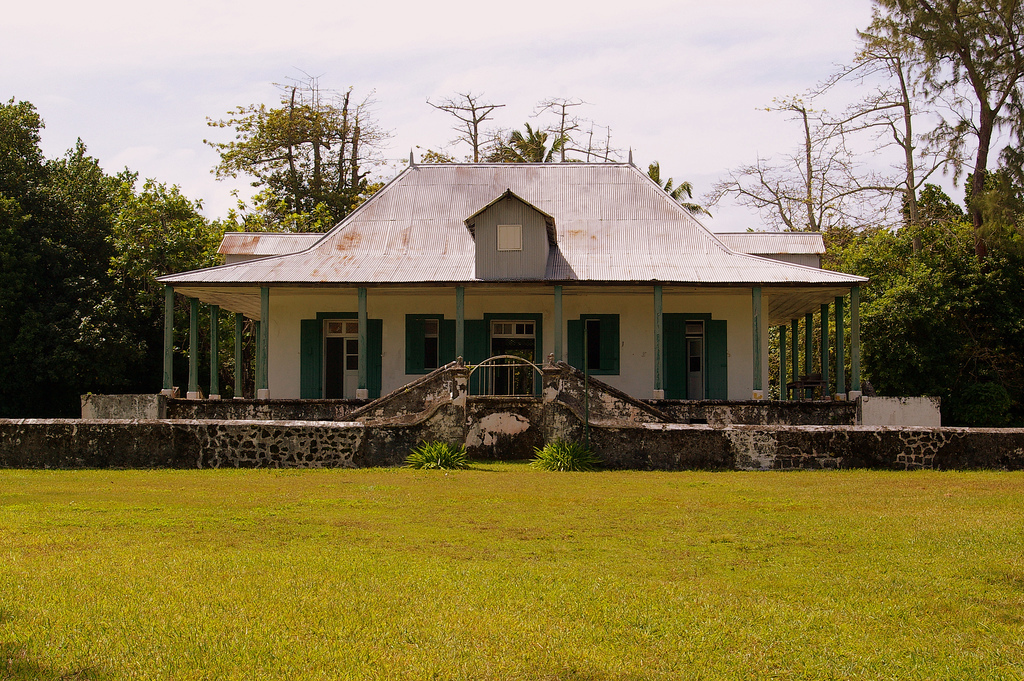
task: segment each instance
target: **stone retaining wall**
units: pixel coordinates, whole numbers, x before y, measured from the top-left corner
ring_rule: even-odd
[[[161,420],[0,420],[0,468],[59,468],[356,467],[401,464],[411,447],[459,419],[462,410],[448,407],[417,423],[376,425],[348,422]],[[647,470],[784,470],[835,468],[1024,470],[1024,429],[912,428],[852,426],[735,426],[723,429],[700,425],[648,424],[590,427],[591,442],[608,467]],[[559,421],[550,419],[525,441],[541,443],[556,436],[581,439],[582,426],[569,409],[562,409]],[[505,451],[496,440],[478,450],[494,458],[520,458],[520,447]]]
[[[642,400],[648,404],[671,416],[674,421],[679,423],[706,424],[716,428],[734,425],[857,425],[857,408],[855,402],[843,402],[831,400],[803,400],[781,401],[776,400],[748,401],[732,401]]]

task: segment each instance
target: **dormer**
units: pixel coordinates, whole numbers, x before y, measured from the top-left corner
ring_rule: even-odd
[[[475,244],[475,275],[478,279],[501,280],[544,279],[549,251],[557,244],[554,218],[508,190],[464,221],[473,237]]]

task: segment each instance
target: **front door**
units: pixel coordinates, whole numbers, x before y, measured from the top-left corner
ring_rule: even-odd
[[[684,315],[674,314],[665,314],[663,318],[665,363],[665,396],[669,399],[687,399],[696,400],[705,399],[705,322],[701,320],[686,319]]]
[[[358,330],[358,322],[350,320],[324,320],[324,398],[334,398],[355,399],[358,384],[359,353]]]
[[[536,345],[535,322],[527,320],[493,320],[491,324],[491,356],[510,355],[524,359],[530,362],[535,362],[535,349]],[[526,365],[507,369],[494,369],[492,394],[505,395],[521,395],[534,393],[534,370]]]

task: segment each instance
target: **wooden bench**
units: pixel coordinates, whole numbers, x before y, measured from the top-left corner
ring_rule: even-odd
[[[788,399],[792,399],[792,391],[796,390],[798,399],[803,396],[799,391],[811,391],[811,396],[813,396],[813,391],[820,389],[822,398],[826,396],[828,389],[827,382],[823,380],[822,374],[809,374],[800,376],[798,380],[787,383],[786,387]]]

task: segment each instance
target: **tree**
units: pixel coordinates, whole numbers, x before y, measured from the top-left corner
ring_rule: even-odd
[[[263,189],[255,196],[253,213],[244,217],[243,222],[261,227],[321,231],[326,223],[334,224],[349,213],[371,193],[366,166],[373,163],[374,152],[388,135],[378,127],[370,114],[371,99],[355,102],[352,87],[343,92],[322,89],[316,77],[278,85],[281,95],[279,108],[269,108],[262,104],[235,108],[226,119],[208,120],[209,127],[234,129],[235,139],[229,142],[204,141],[220,153],[221,160],[214,170],[218,178],[246,175],[253,177],[252,185]],[[249,208],[241,204],[242,214]]]
[[[570,109],[586,104],[583,100],[575,98],[550,98],[539,103],[535,109],[534,117],[539,116],[545,113],[551,113],[558,117],[557,124],[549,127],[548,132],[554,135],[555,139],[566,141],[559,148],[560,162],[567,162],[566,153],[568,145],[571,141],[572,133],[580,129],[580,118],[570,114]]]
[[[553,161],[554,155],[562,149],[566,139],[555,137],[547,147],[549,134],[539,129],[533,129],[529,123],[524,123],[525,134],[518,130],[513,131],[507,138],[499,138],[494,149],[487,157],[487,161],[509,163],[549,163]]]
[[[894,231],[877,226],[857,233],[839,231],[826,235],[828,246],[825,267],[870,277],[871,284],[863,289],[861,324],[864,372],[881,395],[934,395],[942,397],[943,422],[947,425],[1004,426],[1024,423],[1024,297],[1024,252],[993,247],[984,263],[975,257],[972,224],[949,198],[935,185],[926,185],[920,194],[920,220],[915,227]],[[921,236],[922,247],[915,252],[913,240]]]
[[[917,130],[918,119],[935,113],[916,85],[922,68],[922,55],[911,41],[895,32],[877,33],[858,31],[861,47],[851,64],[843,67],[816,90],[819,95],[845,81],[855,81],[859,87],[882,80],[858,101],[852,104],[838,117],[826,117],[821,123],[827,135],[841,139],[844,147],[849,147],[850,138],[869,133],[876,144],[871,153],[878,153],[893,145],[899,149],[899,160],[894,163],[892,175],[876,175],[873,180],[877,192],[900,196],[905,217],[910,226],[919,223],[917,194],[936,172],[961,162],[958,144],[950,144],[950,139],[936,140],[932,130],[922,134]]]
[[[876,0],[876,12],[870,31],[884,35],[905,36],[915,42],[923,57],[922,81],[934,96],[944,96],[957,120],[942,126],[952,145],[959,145],[969,135],[976,145],[971,191],[975,198],[983,195],[993,136],[999,126],[1006,122],[1005,112],[1009,108],[1021,109],[1021,84],[1024,79],[1024,13],[1019,0]],[[973,227],[975,256],[980,259],[986,258],[987,249],[982,230],[984,218],[980,205],[975,204],[968,207]]]
[[[856,161],[847,149],[843,139],[821,126],[819,115],[798,97],[777,101],[776,106],[766,109],[786,112],[801,125],[802,139],[799,149],[778,161],[759,158],[752,164],[729,171],[727,177],[714,185],[707,198],[712,206],[731,195],[738,203],[757,209],[765,221],[777,229],[792,231],[825,231],[844,226],[858,228],[878,222],[891,198],[872,177],[866,182],[858,177]]]
[[[684,180],[674,187],[674,180],[668,177],[663,183],[660,174],[660,165],[658,161],[654,161],[649,166],[648,175],[656,184],[667,192],[669,196],[678,202],[688,211],[695,216],[703,214],[710,217],[711,213],[706,209],[698,204],[686,201],[683,199],[692,199],[692,184]]]
[[[433,103],[427,98],[427,104],[434,108],[450,114],[459,121],[453,128],[458,134],[456,141],[461,141],[469,144],[472,151],[470,158],[474,163],[479,162],[486,145],[483,141],[481,126],[484,122],[491,119],[494,110],[506,106],[502,104],[493,104],[481,101],[483,94],[477,95],[468,91],[441,100],[438,104]]]

